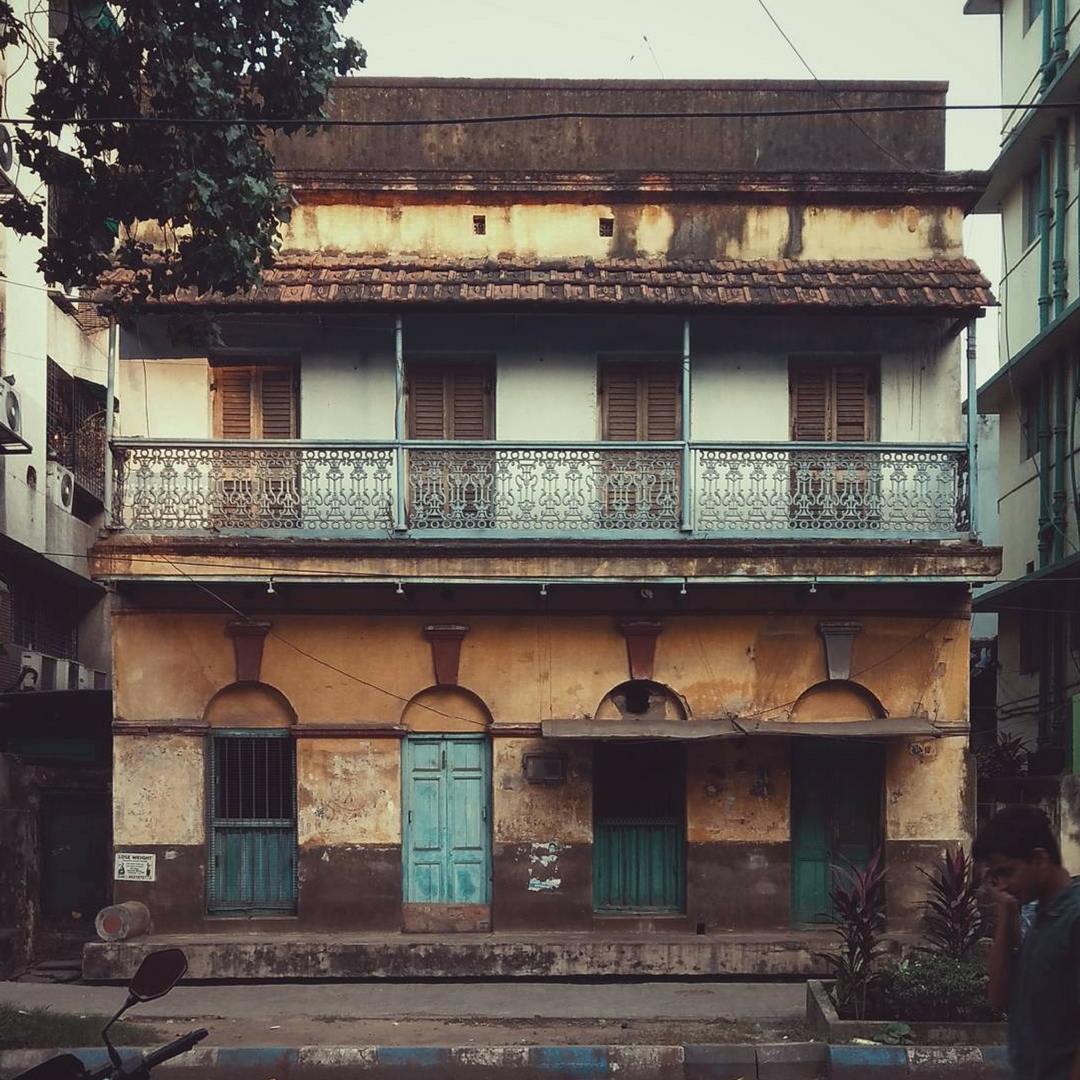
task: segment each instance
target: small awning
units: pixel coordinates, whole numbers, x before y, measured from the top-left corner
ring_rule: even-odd
[[[542,724],[542,734],[546,738],[597,739],[675,739],[679,740],[710,739],[740,736],[742,733],[731,720],[703,721],[576,720],[544,720]]]
[[[968,734],[968,724],[937,722],[921,717],[894,718],[862,721],[842,720],[810,721],[794,722],[790,721],[738,720],[735,725],[748,735],[773,735],[807,737],[879,738],[925,736],[936,737],[955,734]]]
[[[968,734],[968,725],[962,722],[941,722],[919,717],[903,717],[880,720],[775,721],[752,719],[701,721],[567,720],[547,720],[542,722],[542,735],[547,738],[592,739],[665,739],[688,740],[760,736],[851,738],[932,737]]]

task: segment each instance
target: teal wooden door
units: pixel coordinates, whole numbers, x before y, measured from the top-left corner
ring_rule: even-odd
[[[830,905],[828,895],[833,883],[831,866],[847,860],[857,866],[865,866],[881,838],[882,756],[880,745],[849,741],[805,739],[795,741],[792,754],[792,922],[799,924],[827,922]]]
[[[210,848],[208,872],[208,908],[211,913],[273,914],[296,910],[297,852],[294,743],[288,731],[245,730],[215,733],[210,740],[209,789],[210,815]]]
[[[608,743],[597,743],[594,750],[593,903],[597,912],[680,913],[684,906],[685,857],[684,764],[681,746],[648,742]]]
[[[403,782],[403,805],[405,812],[403,866],[405,903],[490,904],[491,873],[490,814],[491,786],[491,745],[485,736],[410,736],[404,743]]]

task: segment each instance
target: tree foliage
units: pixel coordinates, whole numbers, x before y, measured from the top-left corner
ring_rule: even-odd
[[[47,281],[92,288],[111,261],[137,272],[127,298],[136,301],[187,287],[229,294],[257,282],[261,268],[271,265],[280,225],[288,216],[288,194],[275,178],[269,133],[316,132],[333,78],[364,66],[364,48],[341,33],[340,23],[356,0],[110,0],[68,0],[71,11],[53,49],[44,48],[27,20],[20,19],[7,0],[0,0],[0,48],[30,50],[38,69],[29,115],[36,122],[18,127],[15,144],[21,160],[57,198],[50,214],[56,225],[47,237],[40,191],[29,203],[13,199],[0,208],[0,224],[44,240],[38,265]]]

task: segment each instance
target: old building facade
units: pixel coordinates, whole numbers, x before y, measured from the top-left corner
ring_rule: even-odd
[[[1075,346],[1080,326],[1076,293],[1080,273],[1076,115],[1072,106],[1053,108],[1056,102],[1073,102],[1080,83],[1075,20],[1079,5],[1067,2],[968,0],[966,12],[995,15],[1000,19],[1002,48],[1002,100],[1012,106],[1004,113],[1002,145],[977,211],[1002,215],[1003,267],[1000,368],[979,390],[979,410],[1000,415],[999,500],[1003,567],[1000,584],[979,599],[977,609],[999,613],[997,727],[1004,736],[1021,739],[1031,753],[1025,767],[1030,780],[999,781],[999,801],[1042,801],[1061,826],[1061,835],[1073,862],[1080,858],[1080,812],[1077,808],[1075,775],[1080,771],[1080,619],[1077,461],[1080,390]]]
[[[729,931],[789,932],[822,920],[831,862],[885,852],[893,927],[912,926],[923,891],[916,868],[970,833],[973,803],[966,742],[970,585],[997,574],[997,553],[978,544],[970,517],[972,447],[959,411],[962,334],[992,298],[978,269],[962,256],[961,223],[984,178],[944,172],[941,115],[868,113],[872,138],[841,115],[804,115],[821,101],[812,84],[432,82],[357,79],[335,88],[334,116],[353,123],[278,146],[278,164],[297,201],[278,262],[259,289],[232,297],[176,296],[144,311],[122,332],[111,532],[93,551],[94,577],[115,587],[114,841],[117,851],[154,857],[153,880],[117,882],[116,898],[144,900],[158,930],[221,940],[240,932],[580,932],[716,940]],[[842,84],[840,100],[859,105],[941,102],[940,84]],[[191,343],[213,316],[214,344]],[[484,123],[399,123],[502,116]],[[120,954],[100,947],[101,971]]]
[[[87,554],[104,519],[106,374],[109,339],[108,322],[83,298],[47,283],[37,269],[39,242],[0,227],[0,690],[0,978],[21,969],[34,955],[78,958],[83,941],[94,936],[93,917],[110,895],[111,801],[109,795],[111,706],[108,685],[110,647],[106,589],[90,579]],[[12,125],[0,124],[0,200],[35,200],[46,206],[49,230],[64,227],[55,192],[45,190],[19,159]],[[33,67],[20,49],[0,54],[0,116],[25,116],[33,85]],[[45,44],[50,40],[50,20],[45,10],[29,15]]]

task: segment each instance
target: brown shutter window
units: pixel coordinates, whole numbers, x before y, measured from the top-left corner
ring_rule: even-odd
[[[214,398],[214,437],[225,439],[290,439],[298,436],[298,416],[295,367],[289,366],[243,365],[215,366],[213,374]]]
[[[410,369],[408,383],[408,425],[410,439],[443,439],[481,441],[493,438],[493,369],[488,365],[473,364],[453,367],[424,367]]]
[[[674,365],[621,364],[605,366],[601,373],[602,419],[602,439],[610,441],[674,441],[680,437],[680,392],[679,369]]]
[[[826,363],[792,365],[790,374],[791,420],[791,436],[794,441],[815,442],[833,441],[844,442],[861,442],[876,439],[877,371],[869,365],[853,366],[837,366]]]

